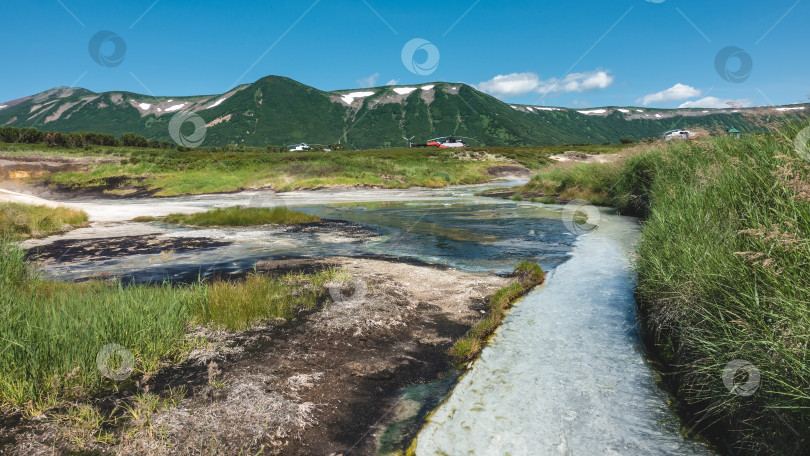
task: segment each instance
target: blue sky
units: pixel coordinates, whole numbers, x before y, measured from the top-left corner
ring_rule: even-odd
[[[286,76],[325,91],[395,83],[405,85],[439,81],[466,82],[512,103],[578,107],[617,105],[642,105],[662,107],[725,105],[729,100],[742,105],[786,104],[807,101],[810,90],[810,60],[806,56],[810,38],[810,0],[663,0],[496,1],[492,0],[413,1],[361,0],[239,1],[117,0],[4,0],[0,10],[2,54],[0,100],[7,101],[63,85],[81,86],[94,91],[119,90],[172,96],[223,93],[236,84],[250,82],[270,74]],[[106,66],[95,63],[87,46],[99,31],[111,31],[127,45],[121,64]],[[411,58],[402,59],[404,46],[416,38],[424,45]],[[95,56],[113,54],[116,44],[107,40]],[[430,57],[439,58],[436,67],[419,67]],[[718,53],[731,46],[738,48],[721,55],[720,72],[716,64]]]

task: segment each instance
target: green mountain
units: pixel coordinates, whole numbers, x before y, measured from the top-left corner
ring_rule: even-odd
[[[204,145],[246,144],[251,146],[282,145],[304,142],[317,144],[344,143],[350,148],[372,148],[407,145],[406,137],[421,142],[432,137],[451,135],[473,138],[470,144],[492,146],[569,144],[615,142],[625,137],[637,140],[661,135],[665,131],[680,128],[715,130],[733,127],[743,132],[755,131],[787,117],[805,118],[809,105],[792,105],[787,107],[671,110],[630,107],[612,107],[582,110],[508,104],[462,83],[434,83],[415,86],[393,86],[325,92],[283,77],[269,76],[250,84],[241,85],[224,94],[186,97],[157,97],[127,92],[96,93],[80,88],[59,87],[28,97],[0,104],[0,125],[64,132],[90,131],[117,135],[130,131],[160,141],[170,141],[169,122],[178,112],[193,112],[202,118],[207,127]],[[185,122],[182,132],[189,135],[195,128],[192,123]]]

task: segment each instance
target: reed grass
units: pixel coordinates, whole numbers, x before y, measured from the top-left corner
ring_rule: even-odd
[[[0,203],[0,232],[22,239],[47,236],[85,225],[88,220],[88,215],[82,211],[65,207],[55,207],[14,203]]]

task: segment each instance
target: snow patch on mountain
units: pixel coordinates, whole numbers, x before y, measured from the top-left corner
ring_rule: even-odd
[[[344,95],[340,98],[347,104],[352,104],[355,99],[359,99],[371,96],[375,94],[375,92],[363,91],[365,92],[354,92]]]
[[[213,108],[219,105],[227,99],[227,97],[222,97],[212,104],[205,108],[203,109],[208,109]]]
[[[581,111],[577,111],[578,113],[586,115],[597,115],[606,114],[608,111],[605,109],[595,109],[597,110]]]
[[[166,108],[165,107],[165,112],[172,112],[180,109],[184,107],[187,103],[181,103],[181,104],[170,106],[172,107]]]

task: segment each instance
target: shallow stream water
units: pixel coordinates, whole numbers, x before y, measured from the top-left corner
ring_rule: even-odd
[[[86,210],[103,226],[94,228],[85,235],[79,230],[68,235],[75,241],[92,241],[94,236],[122,238],[130,233],[146,234],[163,243],[185,239],[204,240],[212,245],[206,248],[184,249],[163,248],[145,252],[119,250],[118,254],[102,260],[91,257],[60,261],[74,256],[81,242],[69,243],[50,261],[40,264],[46,273],[63,280],[78,280],[109,275],[135,282],[187,281],[214,275],[240,274],[252,270],[259,261],[286,258],[321,258],[333,256],[377,256],[409,259],[475,271],[509,272],[520,261],[531,259],[549,271],[566,260],[577,235],[561,222],[561,207],[528,203],[519,204],[475,196],[481,185],[443,189],[417,189],[400,191],[348,189],[334,192],[321,191],[277,194],[262,192],[127,201],[93,200],[71,204]],[[328,227],[266,227],[194,229],[159,223],[136,224],[117,221],[138,214],[164,215],[171,212],[195,211],[235,205],[266,207],[283,206],[317,215],[336,224]]]
[[[417,455],[678,455],[711,454],[703,445],[683,438],[677,419],[667,405],[668,396],[655,385],[653,372],[647,364],[639,346],[633,301],[634,277],[630,255],[638,230],[637,220],[615,216],[604,210],[598,228],[578,238],[570,259],[552,271],[544,288],[537,289],[518,302],[472,367],[464,376],[443,405],[437,409],[418,437]]]

